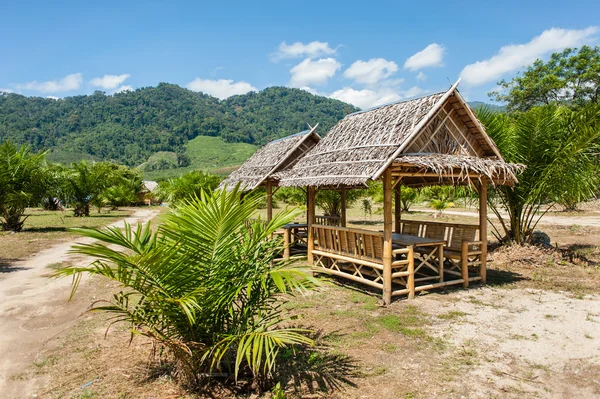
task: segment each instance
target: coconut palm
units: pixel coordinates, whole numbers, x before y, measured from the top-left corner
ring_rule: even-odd
[[[238,188],[230,192],[217,191],[186,202],[166,217],[162,224],[154,234],[149,224],[135,228],[127,226],[123,232],[117,228],[77,230],[83,235],[97,239],[100,243],[75,246],[73,252],[96,257],[96,261],[87,267],[68,267],[61,270],[59,275],[74,275],[73,294],[83,273],[105,276],[119,283],[121,288],[110,303],[94,309],[115,313],[115,322],[127,322],[137,332],[170,349],[184,375],[195,381],[201,373],[216,369],[235,374],[251,374],[258,379],[268,376],[275,370],[278,350],[288,345],[313,343],[301,329],[280,327],[283,318],[277,294],[307,289],[314,280],[304,272],[273,260],[281,248],[281,240],[271,238],[274,232],[297,216],[297,211],[278,213],[268,224],[260,221],[247,224],[261,199],[253,194],[241,200]]]
[[[571,110],[563,107],[553,106],[538,107],[526,112],[513,115],[499,114],[486,109],[478,109],[478,117],[485,126],[488,133],[495,141],[507,162],[526,164],[526,170],[518,176],[519,182],[512,187],[500,186],[491,191],[488,204],[499,219],[502,231],[495,230],[495,234],[499,240],[523,243],[529,240],[541,217],[556,203],[569,198],[583,200],[592,198],[600,183],[600,169],[598,159],[600,132],[600,108],[596,105],[591,105],[581,110]],[[503,210],[508,213],[507,219],[503,214]]]
[[[45,153],[33,154],[26,145],[19,148],[7,141],[0,145],[0,223],[3,230],[18,231],[22,230],[25,219],[24,213],[27,207],[35,204],[41,200],[48,185],[48,177],[45,167]]]

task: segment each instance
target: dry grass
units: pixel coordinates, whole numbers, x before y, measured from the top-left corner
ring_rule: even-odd
[[[70,210],[62,211],[46,211],[39,209],[30,209],[25,213],[28,217],[25,222],[24,230],[18,233],[8,232],[0,232],[0,239],[2,243],[2,250],[0,254],[0,267],[4,263],[21,260],[51,246],[56,243],[67,241],[75,236],[69,229],[79,227],[99,227],[129,216],[134,212],[136,208],[122,208],[114,211],[99,213],[92,211],[90,217],[76,218]]]

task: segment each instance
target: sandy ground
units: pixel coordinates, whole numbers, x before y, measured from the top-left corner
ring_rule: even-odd
[[[476,351],[482,360],[471,368],[465,385],[469,386],[467,398],[511,397],[566,398],[600,398],[600,297],[593,296],[577,299],[566,293],[527,289],[502,289],[485,287],[466,291],[454,291],[448,301],[440,301],[442,295],[430,295],[419,298],[419,307],[433,315],[451,312],[463,315],[445,323],[436,323],[433,328],[436,335],[457,345]]]
[[[0,375],[0,397],[4,399],[32,397],[31,393],[44,384],[42,377],[38,379],[20,379],[18,373],[37,361],[36,355],[51,338],[73,326],[80,314],[86,310],[90,303],[89,298],[81,298],[68,302],[71,279],[52,279],[48,278],[52,271],[47,266],[67,261],[74,262],[86,262],[84,258],[77,258],[67,253],[73,243],[64,243],[47,249],[28,259],[14,264],[13,271],[0,280]],[[158,210],[142,209],[124,221],[133,225],[150,220],[158,214]],[[123,221],[112,223],[112,226],[123,226]],[[86,239],[79,239],[81,243],[93,241]]]
[[[572,226],[574,225],[590,227],[600,227],[600,213],[596,216],[587,215],[583,216],[563,216],[545,215],[540,221],[539,225],[545,225]],[[478,217],[478,213],[476,211],[462,210],[445,210],[443,214],[452,215]],[[415,210],[422,212],[436,213],[437,211],[425,208],[415,207]],[[489,216],[493,218],[493,215]]]

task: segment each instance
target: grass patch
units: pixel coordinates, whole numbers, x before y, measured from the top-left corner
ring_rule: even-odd
[[[377,317],[376,322],[388,331],[399,333],[412,338],[424,338],[428,335],[421,327],[425,325],[427,319],[427,315],[419,310],[417,307],[411,305],[402,310],[401,314],[391,314]]]
[[[203,170],[218,174],[226,175],[242,164],[256,151],[258,147],[245,143],[226,143],[219,137],[199,136],[189,141],[186,145],[185,153],[190,159],[190,164],[188,167],[144,172],[144,178],[151,180],[162,180],[179,176],[190,171],[197,170]],[[149,158],[150,163],[155,156],[154,155]],[[165,154],[159,154],[158,157],[165,157]],[[170,153],[169,157],[173,158],[174,153]]]
[[[440,319],[447,320],[453,320],[467,315],[469,314],[461,311],[449,311],[449,312],[442,314],[436,316]]]
[[[114,211],[99,213],[94,209],[88,217],[75,218],[71,210],[63,211],[47,211],[39,209],[29,209],[25,212],[28,217],[25,221],[23,232],[0,232],[0,241],[2,241],[2,252],[0,256],[0,269],[3,264],[26,258],[58,242],[71,239],[77,235],[70,231],[71,228],[94,228],[101,227],[129,216],[135,212],[135,208],[124,208]]]
[[[357,304],[362,304],[361,308],[368,311],[372,311],[378,308],[377,302],[377,298],[360,292],[352,292],[349,297],[350,302]]]

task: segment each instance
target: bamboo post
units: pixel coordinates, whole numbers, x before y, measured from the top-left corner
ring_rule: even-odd
[[[267,199],[267,220],[269,223],[272,219],[272,182],[269,178],[266,183]]]
[[[291,228],[285,228],[283,232],[284,240],[284,251],[283,258],[287,261],[290,257],[290,242]]]
[[[394,195],[395,193],[394,206],[394,232],[400,234],[401,232],[401,185],[397,184],[395,188]]]
[[[464,240],[461,245],[461,258],[460,262],[461,268],[461,273],[463,281],[463,288],[469,288],[469,281],[468,258],[468,254],[469,248],[468,241]]]
[[[407,283],[409,292],[408,299],[414,299],[415,295],[415,282],[414,259],[414,247],[409,245],[409,252],[407,255],[409,263],[408,264],[408,278]]]
[[[341,201],[341,219],[340,224],[341,222],[341,227],[346,227],[347,223],[346,209],[347,203],[346,198],[347,200],[346,193],[346,188],[342,187],[340,191]]]
[[[392,186],[391,171],[388,167],[385,171],[383,175],[384,212],[384,226],[383,249],[383,300],[386,305],[391,303],[392,293]]]
[[[481,261],[480,268],[481,284],[486,284],[486,272],[487,250],[487,182],[483,181],[480,187],[479,194],[479,232],[480,238],[478,239],[482,242],[481,246],[481,250],[480,261]]]
[[[443,249],[444,245],[443,244],[439,246],[437,250],[438,254],[438,260],[439,282],[442,283],[444,282],[444,254]]]
[[[314,233],[313,228],[315,213],[315,187],[312,186],[307,188],[307,239],[307,256],[308,262],[312,267],[314,263],[314,259],[312,251],[314,250]]]

